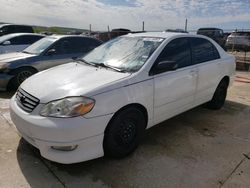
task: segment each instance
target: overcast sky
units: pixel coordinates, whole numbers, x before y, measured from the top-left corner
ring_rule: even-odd
[[[82,28],[88,29],[91,23],[93,30],[107,30],[107,24],[111,29],[116,28],[127,28],[133,30],[141,30],[142,26],[142,21],[145,21],[145,30],[160,30],[180,28],[184,28],[185,18],[188,18],[188,29],[196,29],[200,27],[219,27],[225,29],[250,29],[250,0],[2,0],[0,8],[0,22],[9,22],[13,23],[37,25],[48,26],[58,26]]]

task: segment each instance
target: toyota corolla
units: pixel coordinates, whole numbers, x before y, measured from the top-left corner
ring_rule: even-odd
[[[227,89],[231,82],[235,67],[235,58],[229,55],[213,40],[203,36],[180,33],[149,33],[131,34],[114,39],[98,47],[83,57],[73,62],[55,67],[36,74],[23,82],[10,102],[11,117],[17,129],[22,137],[31,144],[39,149],[42,156],[50,160],[62,163],[74,163],[88,160],[106,155],[113,157],[124,157],[134,151],[138,145],[145,130],[163,121],[194,107],[204,103],[211,109],[219,109],[223,106],[227,93]]]

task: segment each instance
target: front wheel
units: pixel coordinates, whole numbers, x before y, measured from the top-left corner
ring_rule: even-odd
[[[104,146],[104,152],[106,156],[116,157],[119,158],[124,157],[133,152],[137,147],[144,131],[146,123],[145,118],[142,112],[136,108],[131,107],[133,108],[128,108],[116,114],[109,124],[105,132],[104,141],[103,148]]]
[[[19,68],[21,69],[14,70],[12,74],[16,75],[10,80],[10,82],[8,84],[8,88],[6,89],[11,90],[16,90],[22,82],[28,78],[29,77],[36,73],[37,71],[33,70],[35,69],[29,68]]]
[[[221,109],[225,102],[225,101],[227,94],[228,83],[224,80],[222,80],[217,87],[213,96],[212,100],[206,103],[206,107],[210,108],[208,109],[212,109],[216,110]]]

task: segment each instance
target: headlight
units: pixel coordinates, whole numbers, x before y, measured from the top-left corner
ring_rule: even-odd
[[[89,98],[83,97],[68,97],[58,100],[52,101],[48,103],[41,109],[40,114],[41,116],[52,117],[59,117],[63,118],[72,117],[81,116],[91,111],[94,106],[95,102],[94,100]]]

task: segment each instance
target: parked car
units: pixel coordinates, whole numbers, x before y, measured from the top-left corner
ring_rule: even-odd
[[[14,33],[16,34],[11,34],[5,35],[0,37],[0,54],[8,53],[13,52],[21,51],[35,42],[45,37],[44,35],[29,33]]]
[[[224,34],[224,33],[222,29],[216,28],[200,28],[199,30],[198,28],[197,34],[203,35],[213,39],[215,41],[223,48],[225,48],[226,37],[225,39]]]
[[[228,49],[241,50],[246,51],[250,51],[250,32],[234,32],[230,34],[227,39],[226,44],[226,48]]]
[[[66,36],[52,35],[44,38],[36,42],[22,51],[23,52],[4,54],[0,55],[0,90],[12,90],[17,88],[25,79],[34,74],[40,71],[59,65],[72,61],[72,58],[75,59],[82,56],[96,47],[102,43],[98,40],[93,38],[81,36]]]
[[[18,33],[34,33],[34,31],[32,27],[32,26],[21,25],[11,24],[1,24],[0,27],[0,36],[7,35],[5,34]]]
[[[204,103],[212,109],[219,109],[223,106],[227,93],[227,89],[233,80],[232,76],[235,71],[235,57],[228,54],[214,41],[204,36],[179,33],[154,33],[147,33],[131,34],[114,39],[98,47],[77,61],[63,65],[44,71],[29,78],[22,83],[17,92],[12,98],[10,104],[10,110],[11,118],[23,138],[39,149],[42,156],[50,160],[62,163],[74,163],[88,160],[103,156],[122,157],[126,156],[135,150],[141,140],[144,130],[187,110]]]

